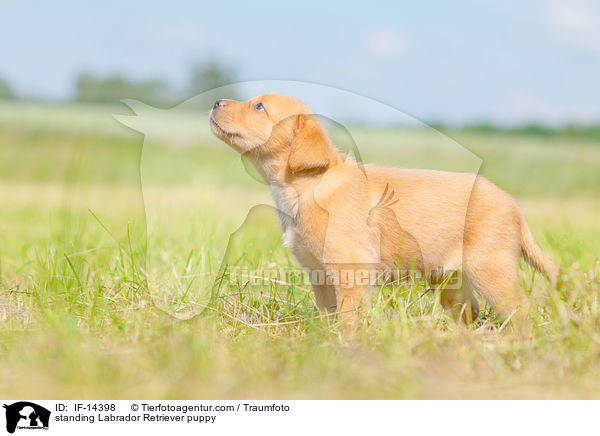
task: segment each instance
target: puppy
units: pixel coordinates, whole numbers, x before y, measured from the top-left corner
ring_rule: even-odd
[[[442,286],[441,303],[468,321],[477,316],[478,306],[473,291],[477,290],[503,318],[527,319],[529,304],[519,281],[518,262],[520,254],[555,284],[560,276],[559,268],[537,245],[522,213],[512,197],[483,177],[474,174],[361,165],[335,148],[321,122],[304,103],[286,95],[264,94],[246,101],[218,100],[211,111],[209,121],[213,133],[236,151],[245,155],[260,173],[269,186],[280,215],[284,241],[304,268],[308,270],[319,307],[344,313],[360,313],[365,307],[365,291],[374,284],[373,278],[396,279],[397,271],[415,269],[434,284],[451,276],[456,277],[456,286]]]

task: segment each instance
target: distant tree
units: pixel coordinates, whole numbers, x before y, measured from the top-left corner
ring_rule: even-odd
[[[105,77],[96,77],[88,73],[82,73],[77,77],[76,86],[77,100],[84,102],[114,103],[126,98],[136,99],[148,104],[158,104],[168,102],[168,87],[164,81],[160,80],[152,80],[136,82],[117,74]]]
[[[556,128],[555,128],[537,123],[529,123],[525,125],[513,130],[518,131],[516,132],[530,135],[543,136],[548,136],[556,133]]]
[[[472,132],[483,133],[494,133],[499,132],[503,130],[502,128],[489,122],[474,122],[463,126],[463,130]]]
[[[189,79],[187,91],[189,94],[194,95],[214,89],[226,85],[235,84],[238,74],[237,69],[230,65],[224,63],[213,57],[212,57],[203,62],[196,63],[191,69]],[[238,93],[235,87],[230,87],[230,91],[227,95],[223,95],[224,98],[232,98],[234,99],[238,97]]]
[[[9,84],[5,81],[1,79],[0,80],[0,99],[15,99],[16,97],[11,88]]]

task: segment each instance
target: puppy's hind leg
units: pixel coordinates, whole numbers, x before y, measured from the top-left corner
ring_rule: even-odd
[[[516,257],[506,253],[498,253],[492,258],[481,258],[466,262],[465,271],[468,278],[479,292],[491,305],[496,312],[504,319],[510,318],[511,325],[520,331],[526,333],[531,330],[531,321],[529,315],[530,304],[521,285],[518,272],[518,261]]]
[[[458,272],[452,275],[446,282],[441,284],[440,295],[440,301],[443,308],[450,311],[455,319],[460,320],[466,324],[470,324],[476,320],[479,314],[479,304],[473,292],[472,286],[465,275]]]

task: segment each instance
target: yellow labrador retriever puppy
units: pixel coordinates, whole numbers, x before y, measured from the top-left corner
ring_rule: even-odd
[[[460,309],[463,319],[471,320],[479,310],[472,290],[477,290],[502,317],[527,318],[529,305],[519,280],[518,261],[521,254],[555,284],[560,276],[559,268],[537,245],[519,208],[511,196],[484,178],[474,174],[361,165],[336,149],[320,121],[305,104],[291,97],[278,94],[265,94],[246,101],[218,100],[210,114],[211,129],[216,136],[247,157],[268,183],[280,214],[285,243],[308,271],[319,306],[344,313],[360,311],[364,306],[365,291],[374,284],[372,278],[394,278],[394,271],[415,268],[432,282],[453,274],[459,277],[458,286],[446,286],[442,291],[441,301],[445,308]]]

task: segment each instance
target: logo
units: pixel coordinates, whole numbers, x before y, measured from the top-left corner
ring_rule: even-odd
[[[14,433],[16,429],[41,429],[48,430],[49,422],[51,412],[43,407],[31,402],[21,401],[8,405],[2,405],[6,410],[6,428],[9,433]]]

